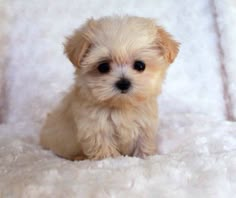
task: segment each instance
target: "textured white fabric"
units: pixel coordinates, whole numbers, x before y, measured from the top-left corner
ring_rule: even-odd
[[[234,0],[215,0],[216,9],[217,13],[217,20],[219,28],[221,40],[220,42],[223,49],[223,65],[224,63],[226,69],[226,73],[228,77],[227,85],[228,85],[230,97],[232,104],[232,109],[234,118],[236,119],[236,65],[236,35],[236,1]]]
[[[159,145],[162,155],[157,155],[144,160],[136,158],[126,157],[122,157],[115,159],[107,159],[95,162],[90,161],[74,162],[58,158],[51,153],[43,150],[37,144],[37,130],[34,125],[26,125],[22,124],[14,125],[2,125],[0,129],[0,173],[1,177],[0,182],[0,192],[1,197],[110,197],[164,197],[169,198],[173,197],[210,198],[231,198],[235,196],[236,190],[236,123],[232,123],[218,120],[212,120],[203,116],[183,115],[181,116],[177,115],[162,117],[160,129]],[[14,137],[10,133],[14,133]]]

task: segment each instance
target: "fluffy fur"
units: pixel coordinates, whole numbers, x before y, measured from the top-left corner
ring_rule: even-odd
[[[125,155],[143,157],[157,153],[156,138],[158,116],[156,98],[160,92],[162,82],[169,64],[173,62],[178,52],[178,43],[162,28],[156,25],[154,21],[146,18],[126,16],[124,17],[112,16],[114,17],[105,17],[97,20],[91,19],[86,22],[82,27],[75,31],[73,35],[68,38],[65,47],[65,53],[76,68],[76,79],[74,87],[61,103],[48,117],[41,132],[41,143],[44,147],[52,150],[58,155],[70,159],[102,159],[108,157],[115,157],[121,155]],[[131,86],[127,93],[122,93],[114,86],[119,79],[124,77],[130,80]],[[104,61],[109,62],[110,70],[108,73],[102,74],[98,72],[98,65]],[[146,66],[144,71],[140,72],[134,69],[133,65],[136,60],[140,60],[144,62]]]

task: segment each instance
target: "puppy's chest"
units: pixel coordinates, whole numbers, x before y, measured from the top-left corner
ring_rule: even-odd
[[[111,111],[109,117],[109,121],[113,127],[116,138],[117,137],[121,139],[125,139],[127,140],[136,138],[141,131],[143,127],[142,128],[143,122],[142,115],[141,115],[136,111],[129,110],[131,111],[113,110],[115,111]],[[126,140],[121,140],[124,141]]]
[[[133,139],[137,137],[138,135],[148,123],[147,122],[144,114],[142,114],[136,110],[119,110],[115,109],[97,108],[89,108],[83,109],[79,108],[81,109],[77,113],[76,118],[79,129],[81,133],[91,133],[91,135],[95,133],[101,133],[105,135],[111,136],[112,135],[117,138],[126,140]]]

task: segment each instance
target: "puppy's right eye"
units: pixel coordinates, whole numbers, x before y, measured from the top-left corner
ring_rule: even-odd
[[[99,72],[104,74],[109,72],[110,70],[110,64],[107,62],[102,62],[104,63],[100,63],[97,68]]]
[[[134,62],[134,69],[140,72],[143,72],[145,69],[145,63],[143,61],[137,60]]]

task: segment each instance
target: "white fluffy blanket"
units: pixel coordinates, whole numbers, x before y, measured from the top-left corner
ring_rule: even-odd
[[[0,26],[1,40],[5,41],[1,47],[1,59],[0,66],[4,63],[6,70],[4,77],[6,81],[6,93],[5,102],[2,97],[0,104],[5,104],[5,123],[0,124],[0,197],[158,197],[162,198],[179,197],[233,198],[236,193],[236,122],[232,121],[236,119],[236,60],[235,56],[236,44],[235,36],[236,30],[233,24],[236,20],[236,5],[234,0],[157,0],[144,1],[132,0],[110,0],[94,1],[90,0],[28,1],[10,1],[0,0]],[[159,101],[160,111],[160,121],[158,142],[159,150],[159,155],[143,159],[124,157],[99,161],[92,161],[72,162],[59,158],[48,151],[42,149],[38,143],[38,132],[47,112],[51,110],[72,82],[73,78],[73,68],[63,54],[63,45],[64,37],[87,18],[113,14],[127,14],[153,17],[169,31],[182,43],[180,54],[170,69]]]

